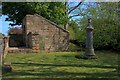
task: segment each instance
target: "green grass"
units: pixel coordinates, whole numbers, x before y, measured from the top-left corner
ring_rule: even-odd
[[[118,54],[114,53],[115,52],[101,51],[102,52],[97,51],[95,52],[98,58],[98,59],[93,60],[89,60],[79,59],[75,58],[75,55],[79,54],[81,55],[84,53],[82,52],[63,52],[45,53],[36,53],[38,54],[32,53],[26,53],[28,54],[23,53],[9,54],[6,56],[5,63],[11,63],[13,69],[11,73],[4,73],[4,77],[11,78],[118,78],[118,69],[117,71],[118,63]]]

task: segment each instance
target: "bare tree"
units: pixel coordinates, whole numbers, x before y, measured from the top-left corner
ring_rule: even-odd
[[[70,5],[74,2],[65,2],[66,7],[67,9],[66,8],[66,13],[68,16],[68,18],[71,18],[75,16],[80,16],[80,14],[75,15],[71,16],[70,15],[73,11],[77,9],[84,1],[84,0],[79,1],[81,2],[77,2],[75,3],[79,3],[74,6],[70,7]],[[67,29],[68,28],[68,24],[67,22],[64,26],[64,29]]]

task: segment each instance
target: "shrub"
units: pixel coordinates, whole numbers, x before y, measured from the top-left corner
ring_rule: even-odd
[[[96,29],[92,32],[94,33],[93,36],[93,40],[94,48],[97,49],[102,49],[111,50],[109,49],[114,50],[119,50],[120,48],[120,40],[119,42],[120,38],[120,32],[118,32],[118,26],[107,26],[103,28],[94,28]],[[85,45],[86,41],[86,31],[84,28],[81,32],[80,30],[79,33],[76,33],[77,37],[75,39],[75,41],[76,39],[79,44],[79,46],[85,48],[86,43]]]

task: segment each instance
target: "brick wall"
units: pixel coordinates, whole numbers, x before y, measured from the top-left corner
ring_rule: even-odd
[[[25,31],[24,34],[25,35],[27,35],[31,32],[38,32],[39,34],[39,45],[40,49],[41,49],[45,48],[43,49],[48,52],[51,51],[63,51],[67,50],[69,43],[69,33],[63,29],[59,27],[59,26],[52,22],[38,15],[28,15],[24,18],[23,22],[23,26],[24,25],[26,30],[23,31]],[[26,43],[29,44],[27,40],[28,40],[27,38]],[[30,38],[30,37],[25,36],[25,37]]]

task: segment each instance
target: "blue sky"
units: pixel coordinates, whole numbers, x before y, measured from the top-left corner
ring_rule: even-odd
[[[2,21],[0,16],[0,34],[2,31],[2,23],[1,25]]]
[[[0,19],[0,33],[2,33],[6,35],[7,35],[8,30],[10,26],[10,25],[8,24],[12,22],[5,21],[5,18],[7,18],[7,16],[2,16]]]
[[[12,26],[8,25],[13,22],[7,21],[4,20],[8,17],[6,15],[2,15],[0,18],[0,33],[7,35],[9,28],[10,27]],[[13,26],[16,27],[20,27],[18,26]]]

